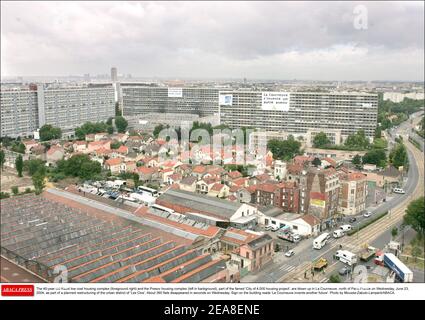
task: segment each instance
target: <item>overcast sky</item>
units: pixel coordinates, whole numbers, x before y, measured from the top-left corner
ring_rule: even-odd
[[[378,2],[374,3],[348,2],[292,2],[156,2],[13,2],[1,1],[1,76],[38,75],[81,75],[88,72],[93,75],[108,73],[111,66],[117,66],[119,73],[145,77],[196,78],[299,79],[338,80],[424,80],[424,2]],[[359,22],[364,29],[356,27]],[[366,11],[367,27],[364,21]]]

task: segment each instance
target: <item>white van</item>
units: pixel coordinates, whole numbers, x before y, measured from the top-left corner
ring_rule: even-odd
[[[346,250],[338,250],[335,255],[335,258],[340,261],[350,266],[351,266],[357,263],[357,255],[353,253]]]
[[[336,229],[333,233],[333,237],[335,238],[339,238],[343,237],[345,233],[344,232],[343,230],[339,229],[337,231]]]
[[[401,194],[405,194],[405,191],[401,188],[394,188],[393,191],[393,193]]]
[[[340,230],[344,231],[345,232],[350,231],[352,228],[352,226],[348,224],[346,225],[344,225],[340,226]]]

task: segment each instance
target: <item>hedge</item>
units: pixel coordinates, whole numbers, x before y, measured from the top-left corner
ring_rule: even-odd
[[[348,234],[346,235],[350,236],[365,228],[366,227],[375,222],[383,217],[388,214],[388,211],[378,214],[376,214],[372,219],[365,222],[359,225],[358,228],[355,228],[346,233]]]

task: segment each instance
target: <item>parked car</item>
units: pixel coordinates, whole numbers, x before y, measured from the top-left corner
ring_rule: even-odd
[[[339,228],[345,232],[350,231],[352,228],[352,226],[348,224],[346,225],[339,226],[341,227]]]
[[[368,211],[364,213],[363,212],[363,217],[368,218],[372,215],[372,212]]]
[[[271,227],[271,231],[275,232],[279,230],[280,228],[280,227],[276,225],[272,225]]]
[[[356,221],[357,219],[355,217],[351,217],[349,220],[350,223],[352,223]]]
[[[339,274],[343,276],[351,273],[351,268],[345,267],[341,268],[338,272]]]
[[[290,250],[286,252],[285,255],[287,257],[291,257],[295,254],[294,250]]]

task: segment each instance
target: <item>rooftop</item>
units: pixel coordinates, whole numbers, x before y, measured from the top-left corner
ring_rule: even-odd
[[[224,200],[204,195],[196,194],[195,193],[182,190],[169,190],[157,198],[161,203],[167,203],[177,205],[188,208],[192,211],[197,212],[206,212],[222,217],[229,219],[240,207],[241,205]]]

